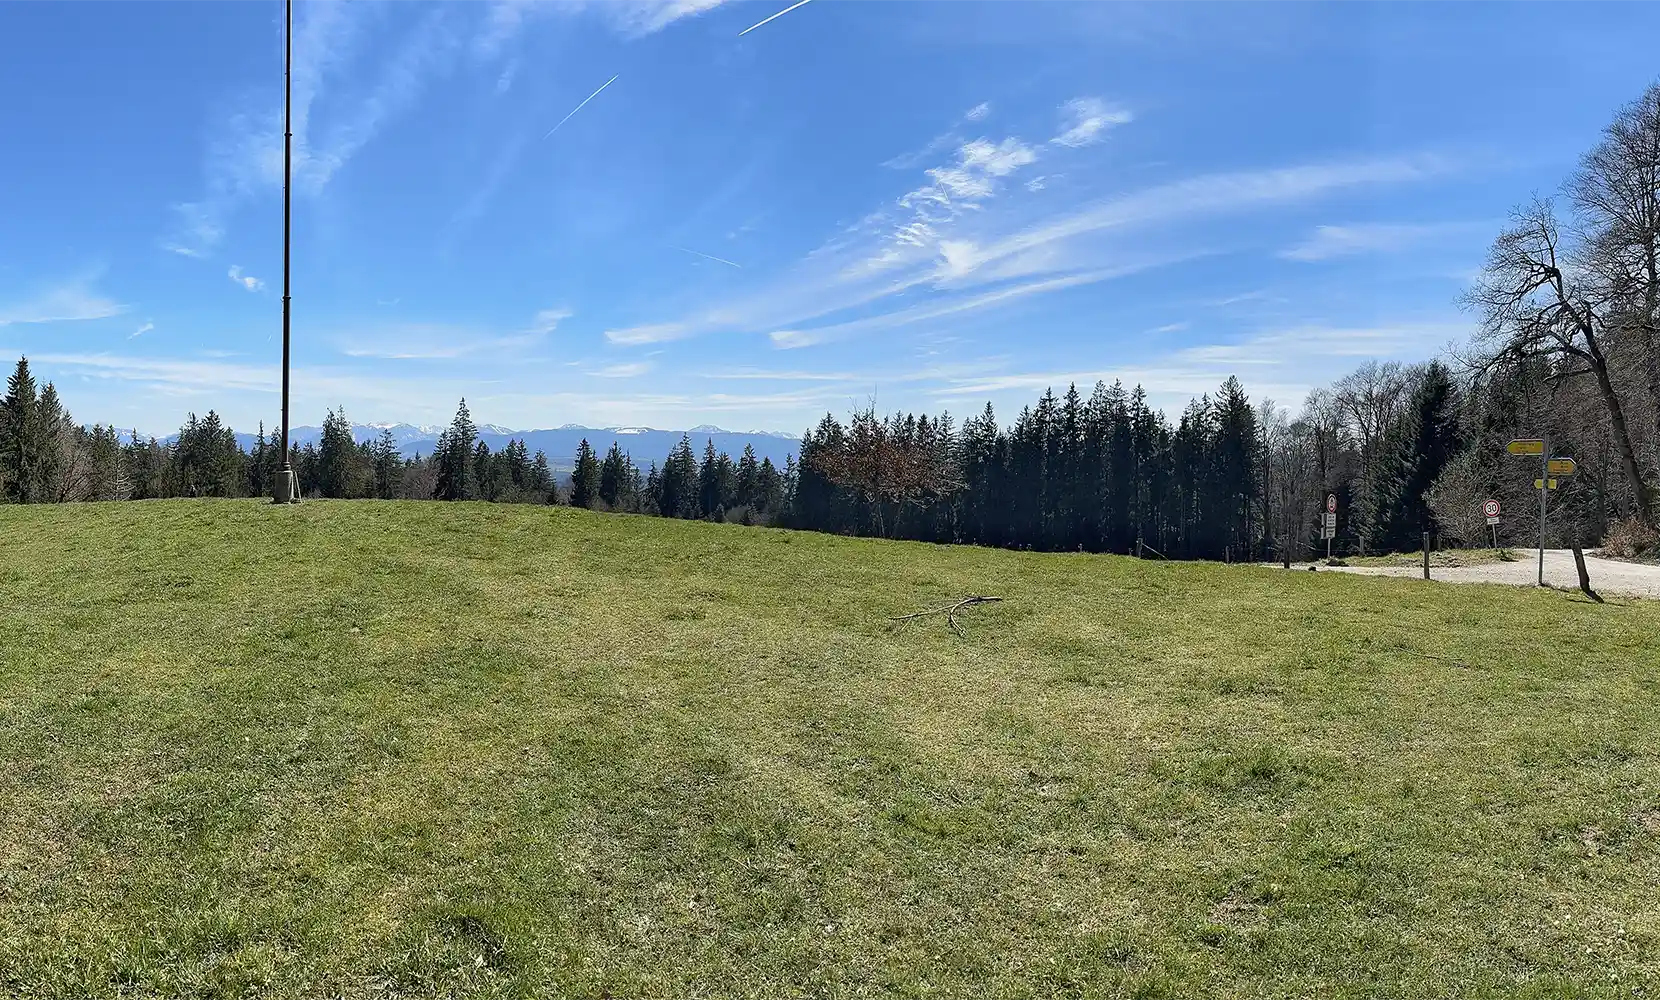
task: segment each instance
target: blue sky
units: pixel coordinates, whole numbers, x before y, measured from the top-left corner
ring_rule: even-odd
[[[1469,332],[1456,300],[1511,206],[1557,187],[1615,110],[1656,79],[1660,8],[1648,5],[1151,5],[815,0],[741,35],[788,4],[704,0],[582,3],[299,3],[295,14],[294,423],[318,423],[326,407],[343,406],[355,421],[444,422],[464,394],[477,420],[525,429],[571,423],[798,430],[874,396],[880,408],[972,413],[991,400],[1006,420],[1047,386],[1123,377],[1172,410],[1236,373],[1252,393],[1288,403],[1369,356],[1421,359]],[[276,422],[279,348],[282,4],[0,4],[0,349],[7,359],[26,352],[79,418],[162,433],[213,407],[239,429]]]

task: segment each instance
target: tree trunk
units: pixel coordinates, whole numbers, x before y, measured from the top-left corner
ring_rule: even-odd
[[[1576,543],[1572,548],[1572,553],[1575,561],[1580,590],[1598,603],[1604,603],[1602,598],[1591,588],[1588,572],[1584,558],[1582,547]]]
[[[1605,359],[1592,341],[1592,365],[1603,400],[1609,413],[1614,442],[1619,453],[1623,470],[1634,494],[1638,518],[1648,527],[1656,527],[1653,491],[1643,477],[1630,436],[1622,405],[1609,376]]]
[[[1656,239],[1652,234],[1646,245],[1646,280],[1642,341],[1646,355],[1647,380],[1655,432],[1656,449],[1660,449],[1660,338],[1656,337],[1656,324],[1660,322],[1660,260],[1657,260]],[[1651,218],[1660,216],[1660,212],[1651,212]]]

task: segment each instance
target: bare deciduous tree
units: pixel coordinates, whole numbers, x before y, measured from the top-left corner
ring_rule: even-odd
[[[1334,401],[1337,407],[1353,425],[1358,435],[1363,462],[1371,461],[1382,433],[1398,416],[1408,391],[1409,384],[1404,367],[1398,362],[1370,361],[1340,380],[1335,387]]]
[[[1659,83],[1622,109],[1605,131],[1602,141],[1585,156],[1566,188],[1576,210],[1581,262],[1589,279],[1596,281],[1606,305],[1606,320],[1621,341],[1641,357],[1633,358],[1633,369],[1640,371],[1648,399],[1653,440],[1660,446],[1660,87]]]
[[[1462,453],[1447,465],[1425,495],[1425,499],[1444,537],[1467,546],[1481,546],[1490,534],[1482,504],[1495,494],[1493,485],[1485,480],[1478,453],[1471,450]]]
[[[1609,300],[1607,286],[1574,259],[1562,236],[1551,201],[1537,200],[1513,213],[1512,225],[1494,241],[1483,276],[1467,296],[1467,302],[1481,314],[1482,326],[1477,342],[1487,365],[1510,359],[1546,358],[1558,368],[1553,378],[1593,375],[1638,516],[1652,524],[1655,516],[1653,490],[1639,463],[1604,342],[1607,320],[1619,307]]]
[[[1324,487],[1318,462],[1318,435],[1306,416],[1290,421],[1285,411],[1266,400],[1260,407],[1259,422],[1263,429],[1264,444],[1265,492],[1269,505],[1265,513],[1265,534],[1274,538],[1283,565],[1301,557],[1313,513]]]

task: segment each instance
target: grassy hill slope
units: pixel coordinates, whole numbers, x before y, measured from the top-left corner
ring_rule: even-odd
[[[1593,605],[1558,592],[931,546],[523,507],[324,501],[297,506],[184,501],[0,510],[0,996],[1052,997],[1077,996],[1630,996],[1660,979],[1660,602]],[[961,638],[937,618],[894,624],[885,619],[974,592],[1007,598],[965,613]]]

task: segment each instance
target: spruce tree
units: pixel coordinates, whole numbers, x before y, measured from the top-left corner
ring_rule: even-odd
[[[1401,420],[1391,428],[1376,485],[1374,522],[1376,527],[1375,547],[1388,550],[1409,551],[1420,547],[1422,532],[1434,530],[1435,520],[1423,496],[1462,447],[1458,391],[1449,370],[1437,360],[1423,369]]]
[[[318,457],[318,488],[324,498],[347,498],[352,494],[351,469],[356,445],[353,439],[351,426],[343,409],[328,411],[323,424]]]
[[[529,475],[528,489],[537,498],[537,502],[557,502],[556,496],[550,500],[549,495],[553,488],[553,479],[547,456],[542,450],[538,450],[534,458]]]
[[[660,477],[658,496],[658,509],[662,516],[694,519],[700,516],[700,502],[698,469],[688,436],[683,435],[682,439],[667,459]]]
[[[473,478],[476,498],[492,502],[496,502],[502,499],[505,478],[500,455],[494,454],[484,440],[478,440],[472,458]]]
[[[463,397],[450,427],[440,436],[439,445],[434,453],[437,474],[434,489],[435,498],[443,500],[467,500],[475,496],[475,480],[473,462],[477,432]]]
[[[24,503],[37,502],[43,491],[39,467],[42,460],[43,438],[38,412],[37,388],[26,357],[21,357],[8,381],[6,397],[0,403],[0,485],[5,500]]]
[[[662,489],[661,478],[656,462],[652,462],[649,466],[644,485],[644,493],[640,505],[642,512],[662,516],[673,516],[663,512],[659,507]]]
[[[623,494],[621,501],[623,509],[633,512],[641,511],[645,487],[641,472],[633,462],[630,453],[625,452],[623,456],[624,474]]]
[[[701,463],[698,469],[698,516],[707,519],[717,518],[721,510],[718,459],[712,438],[706,440],[706,445]]]
[[[58,502],[73,498],[74,489],[66,490],[63,477],[72,472],[76,449],[76,429],[66,411],[62,408],[54,385],[49,381],[40,392],[33,417],[38,457],[34,472],[34,486],[37,502]]]
[[[592,508],[599,498],[599,462],[585,437],[580,443],[575,459],[575,467],[572,474],[571,507]]]
[[[401,485],[403,466],[391,428],[383,428],[372,447],[371,455],[376,497],[385,500],[397,498]]]
[[[759,513],[770,523],[776,518],[783,508],[783,483],[781,474],[771,461],[769,456],[763,459],[757,472],[755,492],[753,503]]]
[[[761,506],[759,499],[759,477],[760,469],[752,443],[746,443],[738,464],[735,494],[735,500],[738,505],[748,508],[757,508]]]
[[[247,486],[248,495],[257,497],[265,495],[265,481],[264,476],[267,446],[262,419],[258,424],[256,436],[247,466],[248,481]]]
[[[620,509],[626,488],[626,475],[625,460],[619,445],[614,441],[600,465],[597,489],[598,498],[607,509],[614,510]]]

